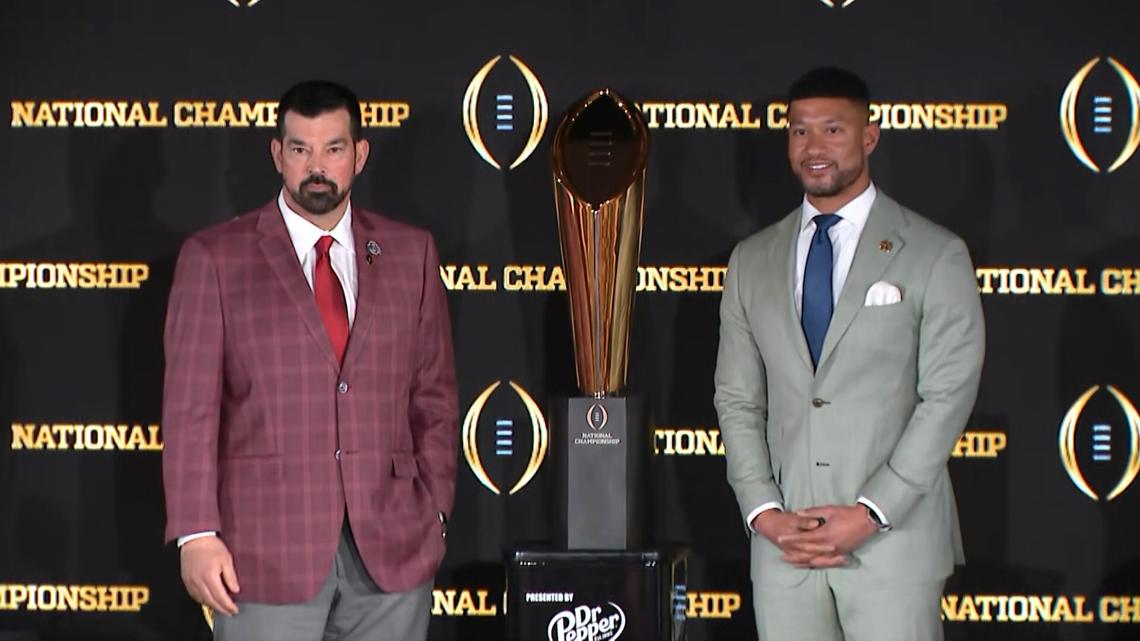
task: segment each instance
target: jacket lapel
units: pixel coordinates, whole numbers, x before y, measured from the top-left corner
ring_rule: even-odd
[[[866,224],[859,239],[850,269],[834,311],[822,349],[817,371],[822,370],[831,354],[845,334],[856,315],[864,305],[866,292],[873,283],[879,280],[893,259],[905,245],[897,231],[905,223],[899,205],[880,191],[876,196]]]
[[[354,253],[357,271],[357,306],[345,357],[345,365],[351,362],[360,351],[370,326],[376,314],[377,287],[380,281],[379,272],[382,268],[385,256],[383,251],[374,256],[369,253],[368,248],[370,242],[376,242],[379,247],[383,248],[383,244],[376,237],[375,228],[371,221],[366,218],[363,211],[354,208],[352,222]]]
[[[785,219],[785,227],[777,236],[777,246],[774,253],[773,273],[782,275],[782,292],[789,313],[785,327],[789,330],[788,343],[799,356],[804,366],[811,372],[810,352],[803,331],[795,299],[796,265],[796,249],[802,214],[802,206],[797,208]]]
[[[319,315],[313,293],[302,272],[294,248],[278,206],[275,201],[263,208],[258,215],[257,229],[262,235],[259,244],[261,252],[275,274],[279,283],[293,303],[309,331],[310,336],[320,344],[321,348],[334,368],[339,368],[327,331]]]
[[[376,224],[377,219],[354,207],[352,225],[358,283],[357,306],[345,357],[345,369],[360,357],[370,335],[374,334],[372,327],[377,321],[377,317],[384,317],[394,306],[381,303],[397,300],[397,293],[394,288],[394,280],[397,276],[399,262],[399,250],[394,239]],[[373,256],[368,249],[370,243],[375,243],[380,251]],[[393,325],[390,321],[383,326]]]

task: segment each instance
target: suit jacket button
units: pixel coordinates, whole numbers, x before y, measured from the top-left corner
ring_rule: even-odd
[[[813,407],[818,408],[822,407],[825,403],[824,399],[819,398],[815,398],[811,401],[813,406]]]
[[[341,461],[341,451],[338,447],[334,453],[334,456],[337,461]]]
[[[341,394],[346,394],[349,388],[347,382],[342,381],[338,383],[337,391]]]

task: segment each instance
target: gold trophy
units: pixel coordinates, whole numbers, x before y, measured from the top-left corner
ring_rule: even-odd
[[[569,110],[557,126],[552,145],[554,187],[564,269],[569,294],[578,386],[582,392],[597,399],[616,394],[625,387],[628,364],[629,337],[641,239],[648,146],[647,128],[639,109],[607,88],[592,92]]]
[[[568,289],[578,386],[585,396],[565,399],[554,408],[556,435],[552,445],[559,473],[557,542],[570,549],[626,550],[641,545],[647,492],[648,426],[642,400],[623,396],[629,360],[629,339],[641,238],[648,146],[648,130],[638,108],[609,89],[598,89],[579,101],[561,118],[552,143],[553,182],[564,269]]]

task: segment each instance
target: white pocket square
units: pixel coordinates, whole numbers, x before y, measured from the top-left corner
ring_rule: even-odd
[[[864,306],[881,306],[895,304],[901,302],[902,298],[902,291],[898,286],[884,281],[880,281],[873,284],[868,290],[865,299]]]

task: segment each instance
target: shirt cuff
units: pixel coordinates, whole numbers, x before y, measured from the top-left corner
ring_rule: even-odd
[[[202,538],[209,536],[216,536],[216,531],[204,531],[180,537],[177,540],[177,546],[180,548],[186,543],[195,539]]]
[[[882,525],[880,529],[887,530],[891,528],[891,524],[884,513],[882,511],[874,502],[863,496],[857,498],[857,503],[864,505],[872,511]]]
[[[748,514],[747,521],[747,528],[753,533],[759,533],[752,527],[752,523],[757,516],[762,513],[769,510],[775,509],[783,511],[783,507],[781,503],[775,501],[771,501],[761,505]]]

